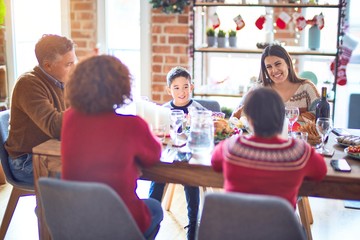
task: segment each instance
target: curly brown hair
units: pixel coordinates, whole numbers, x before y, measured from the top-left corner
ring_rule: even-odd
[[[114,106],[118,107],[132,101],[131,91],[132,77],[127,66],[122,63],[118,58],[107,55],[102,55],[89,58],[78,64],[70,77],[70,81],[66,84],[65,95],[70,106],[79,111],[89,114],[114,111]]]

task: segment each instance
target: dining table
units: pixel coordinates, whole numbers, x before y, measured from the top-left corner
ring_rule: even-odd
[[[356,158],[351,157],[344,152],[344,146],[339,144],[336,140],[336,135],[331,133],[326,144],[326,147],[335,151],[332,157],[325,157],[327,168],[327,173],[325,177],[322,181],[312,181],[305,178],[299,191],[299,196],[308,196],[335,199],[354,200],[360,200],[360,160]],[[176,183],[195,186],[222,188],[224,179],[222,174],[214,171],[211,166],[210,157],[210,153],[206,154],[193,154],[193,157],[187,162],[164,159],[150,168],[141,168],[141,174],[140,179],[166,183]],[[38,179],[41,177],[55,177],[59,178],[61,174],[61,152],[60,150],[61,142],[55,139],[51,139],[33,148],[33,160],[36,202],[37,200],[39,236],[41,240],[51,239],[49,232],[47,228],[38,188]],[[340,172],[334,171],[330,164],[330,159],[340,159],[345,158],[352,168],[351,172]],[[350,133],[360,136],[360,130],[352,129],[347,129]]]

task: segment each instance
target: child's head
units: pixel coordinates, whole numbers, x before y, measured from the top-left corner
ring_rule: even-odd
[[[280,96],[273,90],[269,88],[262,87],[254,90],[249,93],[245,100],[244,105],[244,112],[253,128],[255,135],[262,137],[272,137],[281,133],[282,132],[285,114],[285,107],[283,102]]]
[[[188,70],[182,67],[175,67],[171,69],[167,75],[167,91],[173,98],[173,103],[177,106],[184,106],[188,104],[191,98],[191,95],[193,90],[193,86],[192,82],[191,75]]]

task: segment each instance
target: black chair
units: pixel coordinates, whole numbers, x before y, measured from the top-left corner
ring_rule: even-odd
[[[282,198],[273,196],[251,194],[237,193],[210,193],[205,195],[205,200],[199,227],[197,233],[197,240],[213,240],[234,239],[241,240],[256,239],[279,240],[285,239],[298,240],[306,240],[306,235],[296,215],[294,210],[288,201]]]
[[[360,94],[351,94],[350,97],[349,101],[348,118],[348,128],[359,129],[360,129],[360,113],[359,109],[360,103]]]
[[[0,231],[0,239],[4,239],[11,220],[19,199],[20,197],[24,196],[35,195],[34,185],[24,183],[20,183],[16,180],[14,178],[10,170],[10,167],[8,161],[8,154],[5,148],[4,149],[4,144],[8,136],[9,130],[9,120],[10,110],[0,111],[0,156],[2,167],[4,171],[6,177],[6,181],[13,186],[13,187],[6,209],[4,216],[2,220]]]
[[[138,240],[145,239],[124,202],[112,188],[102,183],[61,180],[53,178],[40,178],[38,182],[40,195],[44,211],[46,221],[53,240],[82,239],[99,239],[103,240],[122,239],[134,239]]]

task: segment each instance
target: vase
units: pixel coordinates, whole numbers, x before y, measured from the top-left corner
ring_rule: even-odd
[[[236,47],[237,41],[237,37],[235,36],[231,37],[229,37],[229,46],[232,47]]]
[[[225,46],[226,38],[224,37],[218,37],[217,40],[217,44],[219,45],[216,45],[220,48],[224,48]]]
[[[320,30],[317,25],[314,25],[309,28],[308,37],[308,47],[312,50],[318,50],[320,46]]]
[[[208,36],[207,39],[207,43],[208,47],[213,47],[215,44],[215,40],[216,40],[215,36]]]

